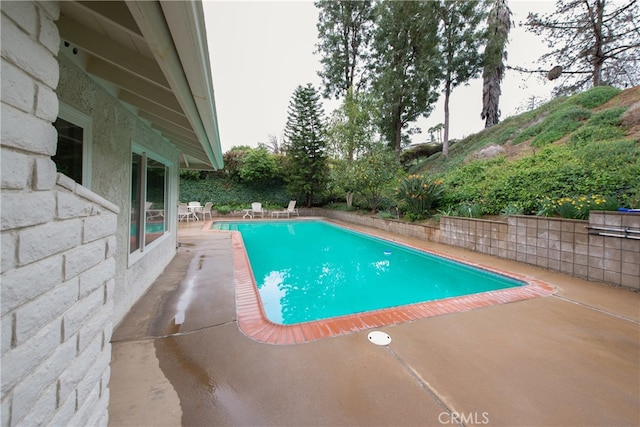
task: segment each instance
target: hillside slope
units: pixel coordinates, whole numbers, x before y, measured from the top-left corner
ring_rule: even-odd
[[[556,199],[596,195],[608,198],[611,206],[637,207],[640,203],[640,86],[621,91],[610,87],[598,87],[570,97],[559,97],[536,109],[507,119],[495,126],[468,137],[450,146],[449,158],[445,158],[439,152],[422,161],[413,171],[441,177],[447,187],[443,208],[452,209],[461,204],[476,204],[486,214],[497,214],[504,210],[517,211],[528,214],[539,212],[543,204]]]

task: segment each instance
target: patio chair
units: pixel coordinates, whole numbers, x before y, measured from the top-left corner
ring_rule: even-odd
[[[261,203],[259,202],[253,202],[252,205],[250,213],[252,219],[254,215],[259,214],[260,214],[260,216],[264,218],[264,210]]]
[[[191,209],[190,210],[188,205],[184,203],[180,203],[178,206],[178,220],[180,221],[185,220],[188,222],[190,218],[193,219],[197,219],[195,218],[195,214]]]
[[[206,215],[209,215],[209,218],[212,219],[212,209],[213,203],[211,202],[206,202],[204,206],[198,213],[200,213],[202,216],[203,221],[206,217]]]
[[[157,218],[164,218],[164,210],[162,209],[152,209],[153,202],[146,202],[145,205],[145,210],[147,222],[153,220]]]
[[[295,208],[296,202],[295,200],[291,200],[289,203],[288,207],[284,210],[280,211],[274,211],[270,213],[273,218],[274,214],[278,219],[280,215],[286,215],[288,217],[293,214],[294,215],[299,216],[299,213],[297,208]]]

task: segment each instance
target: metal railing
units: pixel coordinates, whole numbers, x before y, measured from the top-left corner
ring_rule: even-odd
[[[617,228],[611,227],[587,226],[586,227],[589,231],[588,233],[591,235],[595,235],[613,237],[633,239],[640,240],[640,229],[633,229],[630,227]]]

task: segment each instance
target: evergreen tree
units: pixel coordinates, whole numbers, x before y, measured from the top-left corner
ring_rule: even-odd
[[[321,62],[323,68],[318,74],[322,79],[324,87],[323,96],[328,97],[334,96],[338,98],[345,95],[347,90],[351,88],[357,92],[366,84],[366,65],[371,37],[373,20],[373,8],[370,0],[355,1],[351,0],[320,0],[313,4],[320,9],[319,19],[317,24],[319,43],[316,51],[322,55]]]
[[[556,66],[548,78],[553,79],[562,76],[561,85],[554,90],[559,94],[570,94],[593,86],[608,85],[627,87],[640,84],[640,8],[638,0],[615,1],[609,0],[564,0],[556,1],[556,12],[545,17],[533,12],[528,15],[525,25],[528,30],[538,35],[544,34],[546,43],[553,49],[540,58],[541,62]]]
[[[506,0],[493,0],[494,2],[488,18],[487,42],[484,53],[483,76],[483,108],[481,114],[481,118],[485,120],[485,128],[488,128],[498,123],[500,115],[499,104],[499,100],[501,93],[501,83],[504,76],[505,65],[504,62],[507,58],[506,46],[508,42],[508,37],[511,27],[511,13]]]
[[[476,77],[480,71],[481,65],[480,45],[484,40],[484,31],[479,28],[486,16],[484,8],[484,3],[476,0],[441,0],[437,2],[440,22],[439,31],[442,77],[444,88],[444,110],[445,114],[444,123],[443,156],[448,156],[449,148],[449,99],[454,88]]]
[[[373,86],[375,94],[381,101],[381,133],[398,154],[404,140],[408,140],[408,135],[416,130],[408,128],[409,124],[422,115],[428,116],[433,109],[438,98],[439,74],[437,44],[437,7],[435,2],[401,1],[380,2],[376,8],[377,26],[374,38],[374,65]]]
[[[323,117],[323,111],[318,93],[311,83],[304,86],[298,86],[293,95],[288,108],[288,117],[285,129],[286,149],[289,162],[289,168],[287,176],[288,189],[293,194],[304,194],[306,199],[306,206],[311,208],[314,195],[323,190],[327,180],[327,165],[325,131]]]

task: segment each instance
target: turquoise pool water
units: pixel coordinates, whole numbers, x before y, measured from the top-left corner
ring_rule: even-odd
[[[339,227],[322,221],[260,222],[214,223],[214,229],[240,231],[242,236],[267,318],[274,323],[288,325],[356,313],[524,285],[526,283],[520,281]]]

